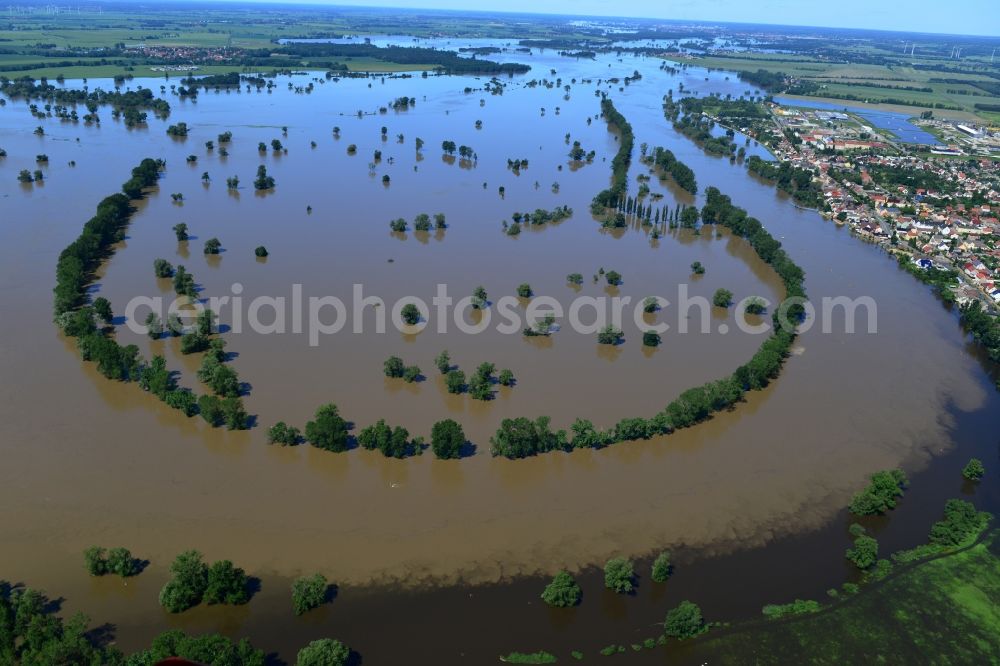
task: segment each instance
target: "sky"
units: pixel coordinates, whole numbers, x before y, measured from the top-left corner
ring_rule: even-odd
[[[339,0],[332,2],[321,0],[259,0],[269,2],[300,4],[449,9],[605,16],[616,16],[834,27],[863,28],[916,32],[996,36],[1000,44],[1000,0],[835,0],[632,0],[625,2],[602,0]]]

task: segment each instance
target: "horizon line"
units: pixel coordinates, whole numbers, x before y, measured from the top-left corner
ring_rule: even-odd
[[[296,0],[285,2],[281,0],[161,0],[157,3],[144,0],[107,0],[108,5],[123,4],[169,5],[174,4],[207,5],[215,4],[238,5],[263,5],[288,8],[366,9],[373,10],[418,12],[439,12],[453,14],[496,14],[512,16],[530,16],[600,19],[655,21],[725,26],[750,26],[778,28],[786,27],[825,30],[836,30],[885,33],[903,35],[931,35],[937,37],[949,37],[995,39],[1000,48],[1000,36],[983,34],[904,30],[811,24],[801,23],[778,23],[735,21],[727,21],[715,19],[688,19],[645,16],[627,16],[611,14],[591,14],[559,13],[540,11],[514,11],[499,9],[455,9],[439,7],[415,7],[380,5],[370,5],[361,3],[325,2],[321,0],[316,2]],[[51,5],[48,0],[30,0],[25,4]],[[81,4],[101,4],[96,0],[84,0]]]

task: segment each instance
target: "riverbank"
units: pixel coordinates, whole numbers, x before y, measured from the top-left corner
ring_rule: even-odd
[[[818,654],[837,663],[856,663],[878,659],[893,661],[943,663],[992,663],[1000,651],[1000,618],[995,601],[1000,593],[1000,549],[995,531],[967,549],[922,563],[871,587],[824,613],[797,617],[787,622],[774,622],[708,639],[692,649],[690,656],[711,656],[725,661],[740,662],[747,654],[754,654],[756,663],[812,663]]]

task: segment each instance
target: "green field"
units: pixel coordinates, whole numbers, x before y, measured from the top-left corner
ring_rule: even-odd
[[[824,61],[806,55],[782,54],[744,53],[733,57],[719,55],[703,57],[668,57],[674,61],[703,67],[736,71],[758,71],[781,72],[817,84],[821,88],[808,96],[834,103],[855,104],[860,102],[837,96],[849,95],[868,101],[875,108],[907,112],[915,116],[924,108],[935,110],[935,116],[969,120],[977,117],[988,120],[997,120],[1000,115],[975,109],[975,103],[1000,104],[1000,96],[991,96],[967,83],[953,83],[931,82],[931,78],[951,78],[969,81],[997,81],[973,70],[974,65],[968,65],[968,70],[956,73],[947,73],[917,69],[907,64],[848,64]],[[930,88],[930,92],[878,87],[887,86]],[[912,64],[940,64],[939,60],[915,58]],[[916,105],[880,103],[887,98],[903,100]],[[948,109],[934,109],[935,104],[961,107],[961,113]],[[959,94],[953,91],[964,91],[977,94]]]
[[[866,663],[908,664],[1000,664],[1000,535],[995,531],[981,542],[964,551],[926,562],[879,583],[873,583],[857,595],[825,612],[767,623],[756,628],[706,638],[695,652],[713,655],[724,663],[747,664],[833,664]]]
[[[142,43],[149,45],[231,46],[249,48],[265,48],[276,39],[298,37],[328,37],[337,35],[404,34],[416,37],[447,36],[484,37],[515,40],[536,37],[580,37],[584,35],[565,30],[565,19],[540,16],[531,20],[505,20],[418,11],[338,7],[298,7],[292,10],[203,7],[193,19],[188,9],[172,9],[168,6],[158,7],[146,16],[107,8],[101,13],[94,9],[59,14],[37,13],[12,15],[0,20],[0,46],[17,47],[49,44],[61,47],[99,47],[121,42],[130,45]]]
[[[205,8],[195,20],[186,12],[167,8],[158,9],[145,16],[113,10],[100,13],[94,10],[53,15],[40,13],[13,16],[0,21],[0,75],[11,78],[23,76],[56,78],[60,74],[66,79],[111,77],[117,75],[160,76],[149,69],[150,60],[134,49],[138,47],[183,47],[193,49],[217,49],[230,48],[259,50],[258,59],[277,47],[274,41],[284,38],[312,38],[372,34],[410,34],[416,37],[446,34],[511,38],[552,35],[552,25],[544,20],[521,24],[494,22],[483,19],[409,17],[400,12],[354,9],[299,8],[293,11]],[[359,57],[342,61],[350,71],[388,72],[433,70],[434,64],[397,63]],[[227,65],[204,64],[197,73],[218,73],[241,68],[235,63]],[[189,59],[182,55],[170,62],[198,62],[196,52]],[[268,71],[268,65],[256,65],[256,70]]]

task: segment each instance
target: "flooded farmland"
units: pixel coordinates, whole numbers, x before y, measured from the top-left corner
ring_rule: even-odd
[[[273,92],[203,92],[196,101],[170,97],[171,117],[129,130],[103,110],[99,128],[47,120],[41,138],[23,100],[0,109],[0,281],[0,370],[1,576],[63,595],[64,607],[116,625],[119,646],[133,650],[167,626],[251,634],[261,647],[288,659],[304,641],[334,631],[374,664],[409,658],[476,663],[507,648],[598,642],[662,619],[663,609],[686,595],[717,616],[756,612],[762,602],[823,590],[845,575],[837,522],[841,509],[873,470],[902,465],[914,487],[880,540],[902,546],[919,542],[951,489],[934,465],[972,451],[993,459],[1000,400],[951,313],[889,258],[747,175],[741,164],[705,155],[664,120],[660,101],[668,89],[739,95],[749,88],[733,75],[691,68],[668,74],[656,59],[606,55],[583,61],[539,51],[508,57],[533,65],[530,74],[504,79],[503,95],[483,91],[487,78],[461,77],[342,79],[299,92],[322,73],[280,76]],[[811,330],[802,334],[778,381],[729,412],[663,438],[513,461],[490,457],[489,438],[503,418],[548,415],[559,429],[581,416],[607,428],[623,417],[653,415],[683,390],[727,374],[751,357],[763,339],[734,330],[732,311],[711,310],[709,332],[680,334],[670,306],[656,316],[672,328],[652,353],[627,326],[624,344],[610,348],[566,327],[547,339],[460,330],[329,335],[313,346],[306,335],[223,332],[235,367],[251,389],[245,401],[257,427],[232,433],[183,416],[131,385],[108,382],[51,323],[55,261],[103,197],[115,191],[142,157],[165,158],[168,167],[93,288],[117,309],[135,297],[172,296],[171,286],[153,276],[154,258],[188,267],[204,296],[287,297],[298,284],[305,295],[350,298],[355,284],[390,303],[410,295],[430,301],[440,283],[458,300],[482,284],[494,300],[524,283],[567,304],[578,295],[676,298],[679,284],[708,299],[717,288],[779,301],[782,283],[743,240],[721,233],[675,230],[653,243],[646,227],[604,231],[588,212],[591,197],[607,185],[617,141],[601,118],[598,91],[606,91],[634,128],[637,143],[667,147],[695,171],[701,191],[713,184],[759,219],[804,270],[810,298],[869,296],[877,303],[877,333]],[[392,459],[362,449],[336,454],[309,447],[268,447],[265,429],[280,419],[300,426],[329,401],[359,428],[383,418],[426,437],[435,420],[459,420],[476,450],[462,460]],[[581,581],[599,581],[592,568],[614,555],[643,557],[664,547],[683,555],[666,599],[641,584],[637,600],[604,595],[598,583],[571,621],[538,602],[539,579],[562,568],[585,571]],[[249,606],[166,615],[155,598],[171,558],[188,547],[233,560],[262,582]],[[512,370],[518,381],[487,403],[448,393],[432,361],[443,348],[467,373],[484,360]],[[79,554],[92,543],[124,545],[152,562],[147,572],[127,583],[87,578]],[[287,611],[289,578],[319,570],[342,588],[330,607],[298,623]],[[184,385],[196,389],[199,358],[181,355],[176,339],[149,340],[116,320],[118,340],[165,357]],[[814,554],[829,581],[790,575],[753,584],[747,608],[725,597],[736,573],[765,579],[804,552]],[[567,205],[573,216],[509,237],[500,225],[515,213]],[[444,231],[390,233],[389,220],[441,212],[449,222]],[[426,380],[411,385],[384,377],[381,363],[392,354],[421,367]],[[23,187],[14,176],[41,152],[49,156],[45,183]],[[703,202],[653,178],[650,184],[667,208]],[[260,163],[278,183],[272,193],[256,194],[249,183]],[[475,148],[475,161],[441,156],[445,139]],[[572,140],[597,153],[590,164],[569,164]],[[203,146],[225,130],[234,133],[225,158]],[[591,278],[603,267],[625,277],[617,290]],[[403,95],[417,101],[408,111],[377,110]],[[165,127],[183,120],[191,128],[185,140],[166,136]],[[220,238],[225,252],[209,258],[200,249],[210,237]],[[193,239],[179,245],[171,227],[187,223]],[[630,192],[644,172],[636,151],[630,174]],[[177,80],[137,79],[127,85],[169,86]],[[983,488],[982,507],[997,506],[996,489]],[[565,281],[576,271],[586,278],[577,293]],[[542,77],[571,88],[524,85]],[[234,194],[224,184],[234,174],[244,183]],[[694,260],[706,266],[706,275],[691,279]],[[518,176],[507,159],[529,159]],[[363,323],[374,328],[377,312],[365,311]],[[261,244],[270,252],[265,262],[252,253]],[[277,154],[268,147],[275,138],[288,149]],[[642,79],[609,84],[639,71]]]

